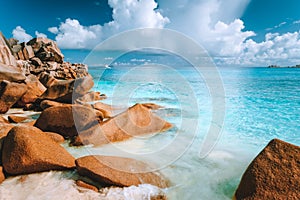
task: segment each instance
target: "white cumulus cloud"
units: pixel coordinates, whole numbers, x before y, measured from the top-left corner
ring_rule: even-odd
[[[112,21],[105,24],[103,26],[99,25],[87,26],[81,25],[79,21],[75,19],[66,19],[66,21],[61,23],[59,27],[51,27],[47,30],[56,35],[55,39],[61,48],[73,48],[77,49],[82,48],[92,48],[100,42],[105,39],[113,35],[123,31],[132,29],[137,28],[162,28],[169,22],[168,18],[162,16],[159,12],[155,10],[157,7],[157,3],[153,0],[109,0],[108,3],[113,8],[113,12]]]
[[[102,27],[100,25],[86,26],[81,25],[78,20],[74,19],[66,19],[66,21],[61,23],[59,27],[55,29],[55,27],[49,28],[52,33],[56,33],[57,34],[55,38],[57,43],[61,48],[74,49],[90,48],[94,45],[100,42],[102,33],[101,32]]]
[[[40,37],[47,38],[47,35],[43,33],[37,32],[39,31],[35,31],[35,33],[36,37]]]
[[[18,42],[26,42],[32,39],[32,36],[26,33],[26,31],[20,26],[18,26],[12,31],[13,37],[14,38],[18,40],[20,41]]]

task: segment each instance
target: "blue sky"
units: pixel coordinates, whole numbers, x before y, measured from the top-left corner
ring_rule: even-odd
[[[129,29],[148,27],[173,29],[181,32],[191,37],[205,47],[218,65],[257,66],[263,66],[271,64],[292,65],[300,63],[300,0],[276,0],[66,0],[62,2],[58,0],[46,0],[42,1],[34,0],[1,0],[0,15],[0,29],[6,37],[15,37],[22,41],[38,36],[46,36],[57,41],[61,49],[92,49],[96,44],[113,35]]]

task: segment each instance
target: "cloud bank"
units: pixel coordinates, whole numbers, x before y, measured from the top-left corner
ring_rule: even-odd
[[[240,18],[250,1],[249,0],[158,0],[158,4],[153,0],[109,0],[108,2],[112,10],[112,16],[113,20],[103,25],[98,24],[90,26],[83,25],[76,19],[67,19],[57,27],[51,27],[47,30],[55,35],[55,39],[60,47],[66,49],[91,49],[96,45],[107,38],[123,31],[139,28],[168,28],[176,30],[192,38],[204,47],[215,60],[218,65],[265,66],[271,64],[279,64],[283,65],[296,64],[300,63],[299,57],[300,53],[300,32],[279,34],[266,33],[264,42],[255,42],[251,37],[255,36],[254,32],[245,30],[244,22]],[[18,26],[13,32],[13,36],[21,41],[25,41],[32,38],[22,27]],[[280,23],[278,27],[285,25],[287,23]],[[36,32],[36,35],[42,36],[43,34]],[[300,23],[295,21],[294,24]]]

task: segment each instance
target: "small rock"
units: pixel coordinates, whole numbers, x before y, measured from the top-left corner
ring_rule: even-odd
[[[48,88],[57,83],[58,81],[58,80],[46,72],[44,72],[40,74],[39,75],[38,77],[40,82],[47,88]]]
[[[5,113],[25,94],[27,90],[27,86],[25,84],[21,84],[7,81],[4,80],[0,82],[0,113]]]
[[[9,115],[8,117],[8,121],[11,123],[19,123],[24,121],[28,119],[28,117],[25,117],[13,115]]]
[[[92,185],[80,180],[76,180],[76,185],[80,187],[95,191],[96,192],[100,191],[98,189],[98,188]]]
[[[36,66],[43,66],[43,64],[41,60],[37,57],[32,57],[34,58],[30,58],[31,63]]]

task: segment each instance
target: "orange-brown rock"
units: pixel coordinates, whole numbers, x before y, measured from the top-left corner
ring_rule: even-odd
[[[76,99],[82,96],[88,92],[93,86],[94,85],[93,78],[89,75],[87,76],[82,78],[70,80],[65,80],[57,82],[50,86],[46,91],[41,97],[41,99],[55,100],[56,101],[64,103],[71,103]]]
[[[54,61],[62,64],[64,57],[60,50],[55,42],[47,38],[43,38],[39,37],[40,38],[35,38],[29,41],[27,44],[28,45],[32,46],[33,49],[36,56],[40,58],[43,61]]]
[[[28,88],[26,92],[21,98],[19,101],[19,105],[23,106],[26,104],[35,102],[36,99],[43,94],[46,90],[46,89],[43,84],[39,81],[37,77],[33,75],[28,75],[25,81],[27,88]]]
[[[8,133],[14,126],[15,125],[3,123],[0,123],[0,156],[1,156],[2,148],[3,146],[3,142]],[[0,165],[2,164],[2,160],[1,157],[0,158]]]
[[[24,44],[23,53],[25,60],[29,60],[29,59],[34,57],[35,55],[31,46]]]
[[[52,132],[43,132],[45,133],[54,141],[58,143],[63,143],[64,141],[64,137],[62,135]]]
[[[96,192],[100,191],[99,190],[98,188],[81,180],[76,180],[76,185],[80,187],[95,191]]]
[[[88,125],[95,122],[99,120],[96,111],[84,106],[78,105],[74,105],[70,104],[70,105],[51,107],[46,109],[42,112],[35,125],[37,127],[44,131],[56,132],[60,134],[66,138],[69,138],[78,135],[78,131],[85,129]]]
[[[69,104],[56,102],[56,101],[47,100],[43,100],[40,104],[40,108],[43,110],[47,109],[47,108],[60,106],[71,105]]]
[[[76,166],[77,170],[80,175],[88,177],[91,179],[100,183],[104,183],[110,185],[125,187],[134,185],[145,184],[149,184],[154,185],[158,187],[164,188],[168,187],[168,182],[162,175],[157,173],[151,172],[151,168],[146,164],[140,161],[128,158],[117,157],[107,156],[102,156],[99,155],[95,156],[87,156],[76,159]]]
[[[114,110],[116,110],[116,108],[114,108],[110,105],[100,102],[96,102],[98,103],[93,104],[93,108],[98,110],[102,112],[104,116],[104,118],[110,118],[112,115]]]
[[[40,130],[34,127],[30,126],[16,126],[10,130],[8,134],[5,138],[3,143],[2,158],[2,162],[4,171],[10,174],[15,175],[34,173],[52,170],[65,170],[74,168],[75,161],[74,157],[69,154],[64,148],[55,142],[48,136]]]
[[[83,102],[91,102],[106,99],[104,98],[101,96],[100,97],[100,92],[96,92],[92,91],[90,92],[89,92],[83,95],[82,97],[78,98],[78,101]]]
[[[26,78],[21,69],[16,67],[4,64],[0,62],[0,81],[5,80],[15,82],[20,82],[25,80]]]
[[[5,180],[5,176],[3,172],[3,168],[4,167],[0,166],[0,184]]]
[[[48,88],[53,85],[57,83],[58,81],[57,79],[52,76],[48,73],[47,72],[44,72],[40,73],[38,77],[39,77],[39,81],[47,88]]]
[[[3,123],[9,123],[9,121],[5,118],[2,116],[0,116],[0,124]]]
[[[15,115],[9,115],[8,117],[8,121],[11,123],[18,123],[22,122],[29,119],[28,118],[28,117],[19,116]]]
[[[12,52],[10,48],[9,47],[9,43],[0,31],[0,63],[2,63],[8,65],[16,66],[16,61],[13,55],[12,56]]]
[[[21,84],[7,81],[4,80],[0,82],[0,113],[5,113],[24,95],[27,90],[27,86],[25,84]]]
[[[251,163],[248,167],[243,176],[234,197],[238,200],[251,200],[274,199],[300,199],[300,147],[293,145],[277,139],[274,139],[267,145]]]
[[[143,103],[142,105],[152,110],[157,110],[163,108],[162,106],[152,103]]]
[[[150,109],[140,104],[136,104],[128,109],[128,110],[118,115],[103,122],[99,125],[97,124],[87,130],[80,131],[78,136],[75,140],[77,145],[81,142],[83,144],[88,144],[101,145],[106,144],[112,142],[116,142],[123,141],[135,136],[158,133],[170,129],[173,125],[162,119],[158,116],[152,113]]]

